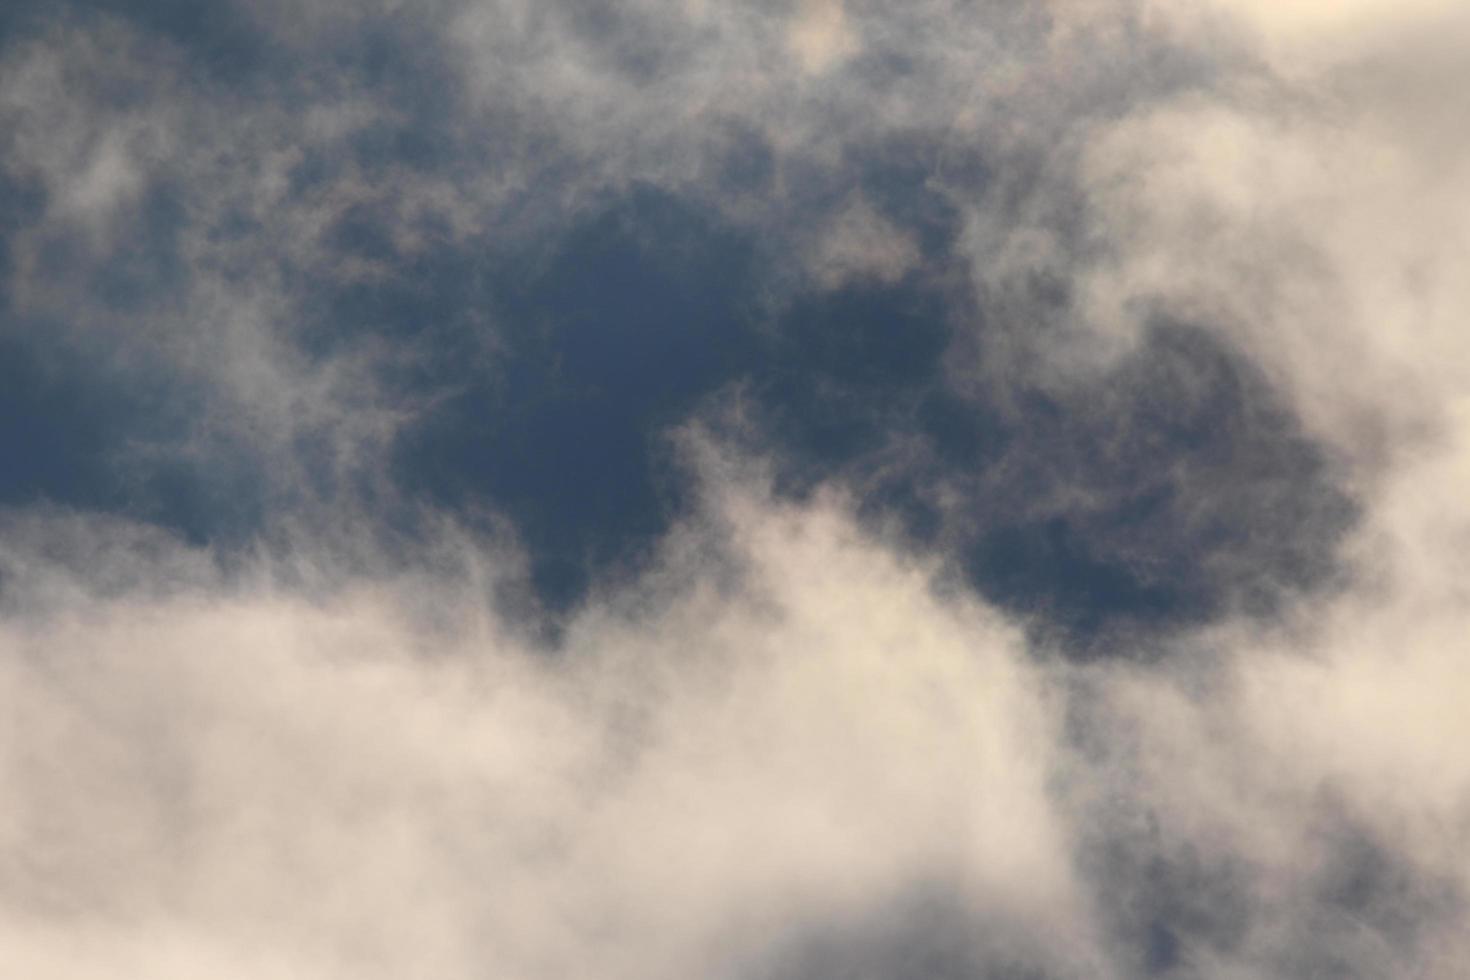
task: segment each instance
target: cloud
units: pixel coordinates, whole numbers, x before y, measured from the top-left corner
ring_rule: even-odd
[[[1163,4],[475,2],[422,5],[254,5],[200,20],[169,4],[17,16],[0,42],[0,355],[0,452],[0,711],[16,732],[0,752],[0,949],[29,976],[596,976],[1457,977],[1466,958],[1470,777],[1463,755],[1470,402],[1462,24],[1444,3]]]
[[[261,968],[310,976],[474,973],[490,960],[500,976],[669,976],[762,953],[810,917],[861,916],[885,895],[939,881],[970,916],[1007,936],[1007,955],[1063,968],[1089,951],[1044,939],[1083,915],[1063,844],[1065,825],[1045,791],[1057,706],[1009,627],[972,603],[935,600],[923,569],[899,562],[859,534],[834,503],[793,512],[735,482],[720,492],[714,519],[739,571],[730,585],[709,574],[707,528],[681,530],[656,573],[575,620],[557,657],[538,654],[465,593],[435,579],[358,583],[320,603],[305,602],[273,587],[197,584],[161,595],[104,595],[6,624],[5,712],[27,736],[5,753],[6,940],[37,977],[89,975],[101,962],[130,962],[151,975],[205,967],[226,976]],[[437,626],[414,621],[415,589],[436,592]],[[92,938],[80,955],[64,936],[78,928]]]
[[[799,60],[803,70],[809,73],[818,73],[828,70],[841,60],[851,56],[860,47],[852,32],[842,0],[811,0],[801,5],[801,10],[789,30],[788,43]]]
[[[487,604],[486,572],[515,567],[515,554],[454,530],[409,568],[389,562],[304,598],[290,567],[270,560],[234,574],[156,533],[56,517],[15,534],[6,569],[42,590],[6,622],[5,711],[27,735],[10,746],[4,762],[7,941],[36,976],[89,976],[118,961],[155,975],[198,969],[307,975],[472,974],[493,959],[499,976],[536,977],[596,970],[612,975],[824,976],[926,963],[941,976],[1221,975],[1326,968],[1452,977],[1467,882],[1457,867],[1468,786],[1452,747],[1463,678],[1454,651],[1464,604],[1425,616],[1422,593],[1367,606],[1360,592],[1268,633],[1233,626],[1195,637],[1196,654],[1163,668],[1112,661],[1076,666],[1028,646],[1016,625],[956,589],[936,564],[907,558],[854,523],[849,503],[826,494],[799,506],[773,499],[761,470],[696,439],[690,445],[706,489],[698,515],[668,537],[654,566],[577,613],[551,654]]]
[[[912,237],[889,223],[860,199],[842,212],[831,224],[822,239],[813,263],[818,280],[829,290],[842,285],[844,281],[868,277],[890,282],[897,280],[917,265],[919,258],[918,249]]]

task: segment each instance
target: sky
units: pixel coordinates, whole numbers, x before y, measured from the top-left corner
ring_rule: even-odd
[[[625,980],[1460,980],[1470,972],[1470,106],[1470,13],[1452,0],[222,0],[13,0],[0,6],[0,974],[29,978]]]

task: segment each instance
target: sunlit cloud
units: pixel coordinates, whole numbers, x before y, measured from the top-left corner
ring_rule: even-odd
[[[0,960],[27,977],[633,977],[1461,978],[1470,959],[1469,667],[1470,361],[1464,15],[1445,1],[955,3],[458,0],[424,5],[74,5],[0,13],[0,718]]]

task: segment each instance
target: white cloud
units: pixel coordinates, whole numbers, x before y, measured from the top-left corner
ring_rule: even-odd
[[[804,262],[830,284],[857,273],[896,278],[916,260],[913,240],[861,202],[790,232],[784,176],[797,164],[840,173],[849,141],[941,133],[941,150],[972,149],[990,174],[953,174],[937,152],[932,179],[968,206],[965,241],[986,320],[984,379],[1060,382],[1101,369],[1158,313],[1198,323],[1259,364],[1325,445],[1349,462],[1365,515],[1346,552],[1354,580],[1339,594],[1308,600],[1273,628],[1229,622],[1178,639],[1168,666],[1057,666],[982,605],[934,591],[930,571],[858,532],[838,501],[784,507],[744,479],[666,544],[664,564],[579,614],[555,658],[535,649],[476,595],[506,555],[450,535],[454,574],[374,577],[302,531],[290,557],[331,585],[301,589],[273,565],[243,583],[156,532],[55,514],[7,517],[0,566],[11,605],[0,625],[0,713],[18,733],[0,751],[0,944],[28,977],[157,976],[690,976],[730,962],[811,915],[860,920],[883,895],[925,879],[949,879],[976,920],[1014,940],[1007,954],[1076,976],[1135,975],[1138,952],[1107,931],[1109,887],[1073,858],[1138,813],[1157,823],[1159,854],[1243,864],[1255,914],[1234,946],[1184,936],[1182,974],[1207,978],[1290,974],[1290,956],[1345,949],[1363,976],[1454,978],[1463,962],[1470,808],[1465,732],[1470,366],[1466,141],[1458,117],[1428,105],[1463,90],[1464,52],[1437,3],[1051,5],[1041,14],[937,1],[896,6],[815,3],[797,10],[693,3],[628,5],[632,26],[612,40],[569,23],[567,10],[513,3],[470,4],[446,19],[476,100],[464,128],[506,126],[494,158],[472,174],[371,176],[350,165],[290,199],[292,169],[390,114],[355,91],[318,90],[304,109],[200,92],[117,25],[44,37],[0,66],[6,170],[43,182],[51,204],[41,224],[14,238],[13,297],[124,358],[154,358],[212,392],[200,432],[246,433],[291,479],[289,446],[302,433],[330,434],[347,458],[373,461],[411,407],[389,403],[371,385],[374,349],[314,363],[298,347],[299,301],[277,263],[337,282],[382,274],[369,260],[345,264],[323,238],[350,206],[381,208],[410,253],[433,217],[457,237],[489,229],[529,241],[606,188],[652,179],[811,245]],[[151,176],[184,186],[186,286],[146,312],[99,310],[81,285]],[[1346,822],[1446,894],[1414,935],[1319,898]],[[722,128],[739,122],[767,140],[775,157],[770,192],[724,197],[709,179]],[[37,271],[47,240],[87,227],[81,263],[63,276]],[[144,85],[143,111],[119,114],[97,92],[124,81]],[[907,69],[871,82],[853,65],[887,51],[905,54]],[[549,194],[537,181],[545,152],[576,174]],[[1080,715],[1100,726],[1080,747],[1062,723]],[[231,216],[259,223],[243,241],[216,234]],[[706,560],[733,540],[736,578]],[[1184,80],[1142,78],[1139,54]],[[325,5],[301,15],[305,28],[326,29]]]
[[[847,16],[843,0],[804,0],[799,7],[799,12],[791,24],[788,35],[788,44],[797,57],[803,70],[808,73],[819,73],[829,70],[857,51],[859,44]]]
[[[1011,629],[974,603],[935,599],[926,573],[865,540],[832,502],[797,510],[772,505],[757,489],[728,488],[715,514],[737,544],[742,580],[733,590],[708,576],[697,526],[672,542],[665,567],[577,619],[561,654],[536,653],[474,604],[459,605],[433,629],[412,618],[414,583],[356,587],[314,604],[265,588],[204,587],[163,596],[82,600],[4,625],[3,713],[24,737],[7,743],[1,774],[7,806],[0,838],[6,942],[36,978],[93,976],[121,961],[151,976],[208,968],[212,975],[473,976],[491,961],[499,977],[674,977],[761,952],[808,916],[862,915],[886,894],[932,878],[955,883],[976,915],[1008,935],[1011,954],[1077,972],[1090,956],[1085,909],[1067,858],[1067,824],[1048,798],[1057,704]]]

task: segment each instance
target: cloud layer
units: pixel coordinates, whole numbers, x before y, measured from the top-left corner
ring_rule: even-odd
[[[1470,232],[1463,113],[1466,20],[1451,3],[949,3],[456,0],[422,5],[19,3],[0,15],[0,718],[0,962],[26,977],[264,977],[1205,978],[1297,976],[1459,978],[1470,960],[1469,596],[1470,300],[1460,266]]]

